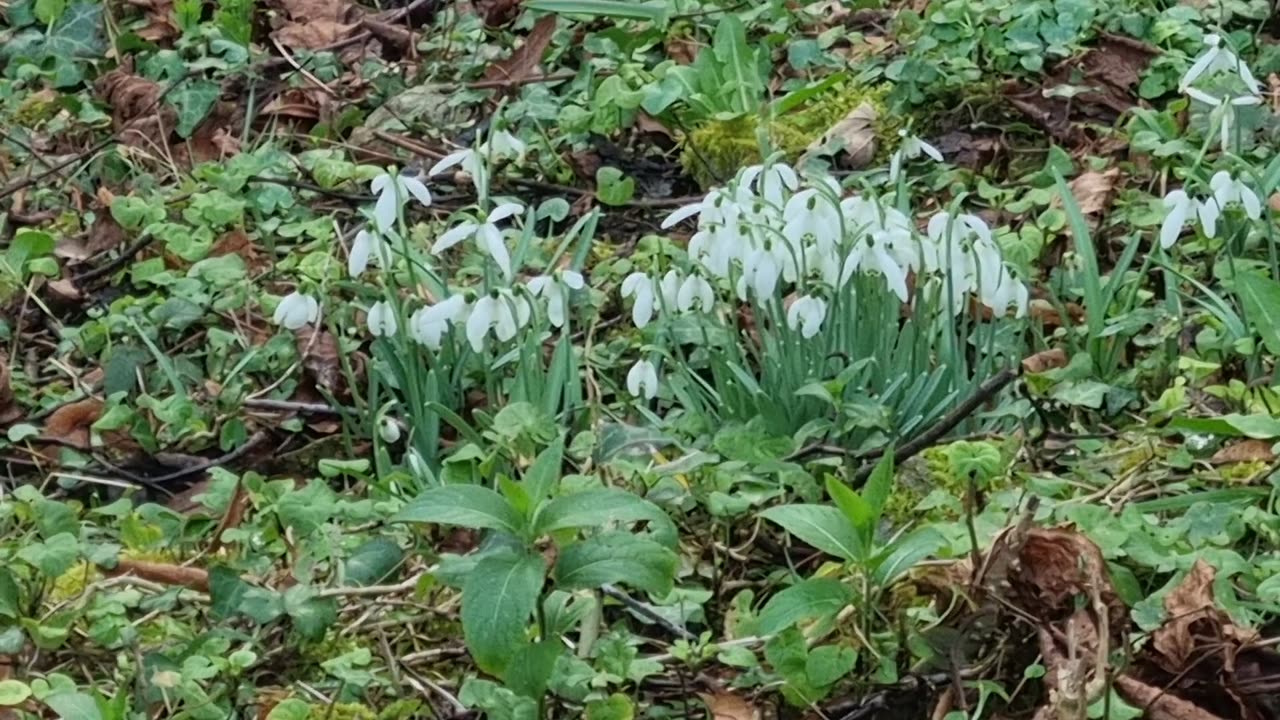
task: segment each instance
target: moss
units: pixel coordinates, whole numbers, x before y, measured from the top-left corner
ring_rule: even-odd
[[[1224,482],[1236,484],[1248,483],[1261,476],[1267,469],[1268,463],[1258,460],[1226,464],[1220,467],[1219,473]]]
[[[321,718],[327,720],[378,720],[378,715],[365,705],[356,703],[337,703],[330,705],[311,704],[310,718]]]
[[[890,89],[887,84],[867,87],[835,86],[794,110],[772,120],[769,124],[769,144],[784,153],[788,161],[795,162],[809,146],[863,103],[869,103],[877,112],[874,130],[877,141],[877,162],[886,159],[898,141],[897,130],[903,126],[902,118],[887,111],[886,98]],[[761,122],[760,115],[748,115],[726,120],[710,120],[694,128],[684,140],[681,161],[686,172],[705,189],[729,179],[742,167],[762,162],[758,132]]]
[[[86,561],[79,561],[55,580],[48,594],[50,600],[56,603],[72,600],[82,595],[88,586],[102,577],[98,569]]]

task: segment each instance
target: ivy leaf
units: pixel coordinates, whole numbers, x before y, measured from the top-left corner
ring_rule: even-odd
[[[19,550],[18,557],[35,567],[48,578],[56,578],[65,573],[80,555],[80,544],[76,537],[68,533],[60,533],[42,542],[34,543]]]
[[[218,83],[208,80],[187,80],[166,95],[166,101],[177,110],[176,132],[183,138],[189,138],[220,96],[221,88]]]
[[[102,720],[102,714],[97,702],[90,696],[84,693],[76,692],[59,692],[44,698],[43,702],[63,720]]]
[[[510,553],[487,556],[478,562],[463,587],[461,617],[465,641],[477,665],[490,674],[501,675],[518,647],[524,642],[526,627],[539,598],[545,577],[545,563],[540,556]]]
[[[315,641],[322,639],[326,631],[337,620],[337,607],[335,599],[316,597],[312,589],[303,585],[296,585],[285,592],[283,596],[284,609],[289,616],[298,635],[306,640]]]
[[[601,202],[607,205],[616,206],[624,205],[633,199],[635,192],[635,179],[625,176],[620,169],[609,166],[605,166],[598,169],[596,175],[597,196]]]

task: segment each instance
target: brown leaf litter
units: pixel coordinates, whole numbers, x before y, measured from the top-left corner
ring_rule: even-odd
[[[508,87],[514,87],[541,73],[540,68],[542,58],[551,41],[557,26],[557,17],[552,13],[538,20],[525,39],[523,44],[508,57],[492,64],[487,68],[483,78],[487,81],[500,81],[508,83]]]

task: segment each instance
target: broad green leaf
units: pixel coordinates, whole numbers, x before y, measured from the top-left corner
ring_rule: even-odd
[[[816,548],[847,561],[854,561],[865,556],[860,537],[840,510],[830,506],[807,504],[792,504],[770,508],[761,513],[762,517],[775,523],[802,540]]]
[[[517,535],[522,524],[521,518],[502,496],[493,490],[476,485],[446,485],[428,489],[392,518],[392,522],[421,522],[500,530]]]
[[[888,499],[893,488],[895,471],[894,465],[893,446],[885,447],[884,455],[873,470],[862,492],[862,496],[871,508],[874,524],[879,522],[883,508]]]
[[[214,566],[209,573],[210,595],[210,614],[217,619],[226,619],[237,613],[250,586],[246,583],[231,569],[223,566]]]
[[[360,545],[347,560],[345,570],[345,582],[355,585],[370,585],[384,581],[400,564],[404,557],[404,553],[397,543],[386,537],[376,537]]]
[[[852,670],[857,660],[857,653],[851,648],[838,645],[826,645],[812,649],[806,659],[806,675],[810,683],[816,687],[825,687],[834,684]]]
[[[316,597],[314,590],[306,585],[296,585],[283,592],[283,606],[291,621],[294,629],[303,640],[317,641],[323,638],[326,632],[337,619],[337,605],[335,599]]]
[[[678,560],[674,552],[658,543],[623,532],[612,532],[595,536],[569,546],[561,550],[554,569],[556,583],[561,589],[568,590],[597,588],[604,584],[621,583],[644,590],[656,596],[663,596],[671,591]]]
[[[801,582],[774,595],[766,604],[759,617],[759,632],[763,635],[772,635],[807,620],[825,617],[832,617],[852,601],[854,596],[851,590],[837,580],[826,578],[812,578]]]
[[[527,644],[516,652],[503,679],[508,688],[520,695],[537,700],[541,699],[545,693],[557,660],[564,651],[564,645],[556,639]]]
[[[17,680],[9,679],[0,681],[0,706],[13,706],[21,704],[31,697],[32,693],[31,688],[25,683]]]
[[[9,571],[4,568],[0,568],[0,617],[11,619],[18,619],[22,614],[19,588]]]
[[[1242,273],[1236,279],[1236,289],[1241,299],[1248,322],[1261,337],[1267,350],[1274,355],[1280,355],[1280,282],[1254,273]]]
[[[563,529],[591,527],[598,527],[611,522],[630,522],[653,519],[657,516],[666,517],[662,510],[652,503],[630,492],[614,488],[597,488],[574,493],[555,498],[542,507],[535,524],[535,534],[540,535]]]
[[[311,711],[310,705],[304,701],[297,698],[288,698],[275,705],[268,714],[266,720],[309,720]]]
[[[1243,415],[1239,414],[1230,414],[1213,418],[1193,418],[1181,417],[1172,419],[1167,426],[1169,429],[1193,433],[1207,433],[1234,437],[1239,436],[1266,440],[1280,437],[1280,419],[1270,415],[1260,414]]]
[[[540,453],[524,474],[523,481],[529,494],[535,502],[540,502],[552,495],[560,479],[565,446],[563,433],[549,446]]]
[[[48,578],[57,578],[68,570],[80,555],[81,545],[77,538],[69,533],[60,533],[49,538],[43,542],[32,543],[18,550],[18,557],[34,566]]]
[[[501,675],[512,658],[512,654],[524,641],[527,625],[539,598],[545,578],[545,563],[540,556],[504,553],[487,557],[479,561],[463,587],[461,617],[466,644],[478,666],[490,674]]]
[[[63,720],[103,720],[102,714],[97,702],[89,695],[79,692],[64,692],[56,693],[44,698],[43,702]]]
[[[873,578],[878,585],[884,587],[913,567],[921,560],[936,552],[947,544],[946,538],[934,528],[926,527],[915,531],[899,539],[884,551],[873,563]]]
[[[192,79],[187,80],[167,94],[165,100],[177,110],[176,130],[180,137],[189,138],[220,96],[221,90],[219,83],[207,80]]]

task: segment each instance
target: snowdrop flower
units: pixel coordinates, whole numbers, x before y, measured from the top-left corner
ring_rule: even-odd
[[[369,308],[367,312],[366,322],[370,333],[376,337],[384,336],[389,337],[394,336],[399,328],[394,308],[385,301],[379,301]]]
[[[371,261],[380,265],[385,253],[386,244],[380,233],[376,231],[360,230],[355,237],[348,258],[348,266],[349,276],[353,278],[357,277],[365,271]]]
[[[519,328],[527,324],[531,315],[531,308],[525,298],[514,295],[510,290],[496,290],[476,301],[466,321],[466,333],[468,341],[477,353],[483,350],[485,339],[491,329],[498,340],[504,342],[513,338]]]
[[[385,232],[394,226],[403,203],[411,196],[415,198],[425,207],[431,205],[431,196],[425,185],[415,177],[402,174],[388,172],[375,177],[371,183],[371,191],[377,195],[374,212],[374,217],[378,231]]]
[[[781,233],[791,244],[797,250],[803,247],[805,241],[811,238],[820,250],[826,252],[837,246],[841,240],[842,228],[839,210],[815,189],[809,188],[794,195],[786,203],[783,213],[784,226]]]
[[[704,278],[696,274],[690,274],[679,287],[676,300],[676,307],[682,312],[688,312],[697,305],[701,312],[708,313],[714,309],[715,300],[714,291],[710,283]]]
[[[1232,204],[1240,204],[1244,209],[1247,216],[1252,220],[1258,220],[1261,216],[1261,204],[1259,199],[1252,189],[1241,181],[1233,178],[1228,171],[1220,171],[1213,176],[1210,181],[1210,188],[1213,192],[1213,198],[1220,210]]]
[[[827,308],[827,303],[820,298],[813,296],[802,296],[793,302],[787,312],[786,320],[789,328],[793,330],[799,329],[801,336],[806,339],[811,338],[819,332],[824,321]]]
[[[482,250],[492,258],[502,271],[505,278],[510,279],[512,274],[509,255],[502,232],[497,223],[524,211],[524,207],[518,203],[506,203],[496,207],[490,212],[482,223],[464,222],[441,235],[430,249],[433,254],[438,254],[468,238],[474,237]]]
[[[401,434],[399,423],[394,418],[383,416],[379,425],[379,434],[383,441],[389,444],[393,444],[399,441]]]
[[[742,173],[740,182],[744,183],[749,186],[753,183],[758,190],[758,196],[770,205],[781,208],[784,204],[784,196],[787,191],[794,191],[799,187],[800,181],[798,176],[789,165],[779,162],[768,166],[760,165],[751,166]]]
[[[515,136],[506,130],[501,130],[493,133],[490,137],[481,147],[481,154],[490,155],[497,158],[523,159],[527,149],[525,144]]]
[[[906,283],[906,271],[889,253],[885,242],[867,236],[858,242],[846,257],[839,281],[841,285],[847,283],[854,273],[872,271],[884,277],[888,287],[903,302],[907,302],[909,294]]]
[[[1226,191],[1221,200],[1212,197],[1209,201],[1202,201],[1189,197],[1183,189],[1169,191],[1161,201],[1167,212],[1160,229],[1159,242],[1161,247],[1166,250],[1174,245],[1187,221],[1197,217],[1207,237],[1216,237],[1216,224],[1226,200],[1230,199]],[[1243,188],[1256,203],[1256,196],[1247,188]],[[1218,180],[1225,192],[1227,188],[1222,181]],[[1230,183],[1230,176],[1225,173],[1218,173],[1225,176]]]
[[[676,311],[679,290],[681,283],[681,277],[678,271],[671,269],[661,279],[657,285],[658,298],[660,302],[659,309],[671,312]]]
[[[758,300],[763,301],[773,297],[780,277],[783,271],[783,264],[775,254],[770,243],[766,241],[765,245],[753,251],[743,260],[743,273],[739,280],[737,291],[739,298],[745,301],[747,297],[746,289],[750,288]]]
[[[563,326],[566,318],[566,309],[569,290],[581,290],[584,286],[584,279],[580,273],[566,270],[561,272],[557,276],[549,275],[543,275],[533,278],[525,284],[532,295],[544,298],[547,304],[547,317],[553,326],[559,328]]]
[[[1236,73],[1245,84],[1252,95],[1261,95],[1261,87],[1259,82],[1249,69],[1230,49],[1222,47],[1221,37],[1216,34],[1205,35],[1203,42],[1208,47],[1194,62],[1179,82],[1179,90],[1190,94],[1189,87],[1200,78],[1225,72]]]
[[[479,177],[483,172],[483,158],[481,154],[470,148],[465,148],[449,154],[433,165],[428,171],[428,175],[433,177],[455,167],[459,167],[465,172],[475,178]]]
[[[647,400],[651,400],[657,395],[659,382],[656,369],[652,362],[643,359],[636,362],[628,372],[626,381],[628,392],[635,397],[642,397]]]
[[[443,335],[452,325],[465,317],[467,309],[466,299],[461,295],[453,295],[448,298],[435,304],[418,309],[409,319],[409,333],[413,339],[433,351],[437,351],[441,348]]]
[[[634,297],[632,312],[633,325],[638,328],[642,329],[650,322],[654,313],[655,301],[654,282],[649,276],[640,272],[634,272],[625,278],[621,287],[621,297]]]
[[[1196,88],[1187,88],[1185,91],[1187,95],[1211,107],[1211,115],[1219,117],[1220,141],[1222,149],[1227,150],[1230,142],[1230,132],[1236,107],[1260,105],[1262,101],[1260,96],[1254,95],[1230,96],[1217,97]]]
[[[275,323],[291,330],[297,330],[310,323],[314,323],[318,319],[319,307],[317,300],[309,295],[303,294],[295,291],[284,297],[276,307],[273,317]]]
[[[944,159],[940,151],[933,145],[913,135],[909,135],[904,127],[897,132],[901,140],[898,150],[892,155],[889,176],[890,182],[896,182],[904,161],[917,158],[924,154],[940,164]]]
[[[1000,317],[1006,314],[1011,304],[1015,307],[1015,318],[1023,318],[1027,313],[1029,302],[1029,296],[1025,284],[1017,280],[1001,265],[997,270],[988,273],[990,282],[980,288],[980,301]]]

